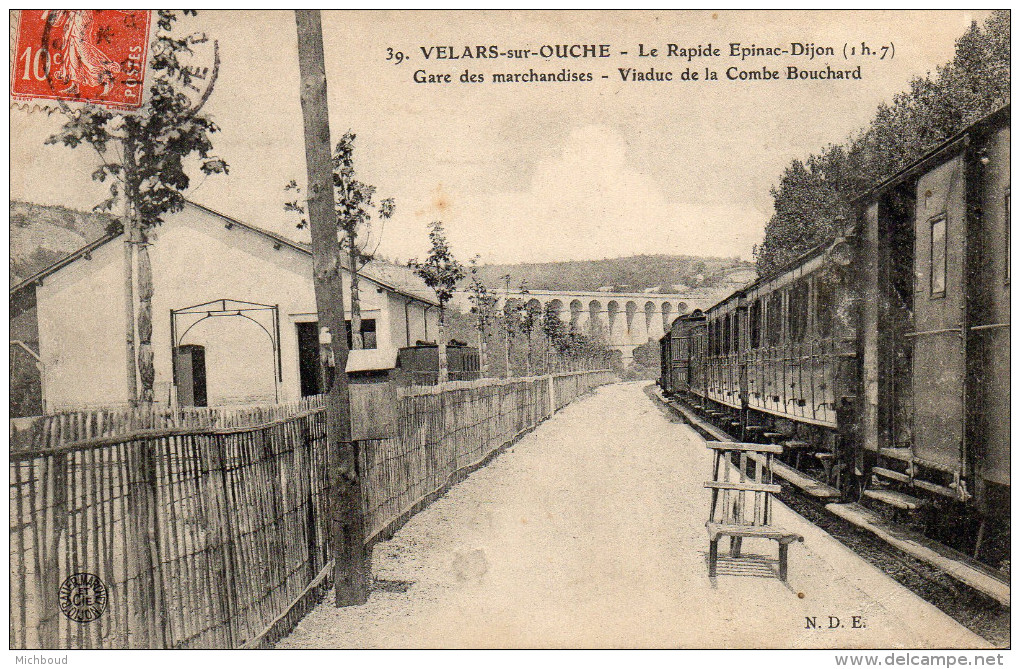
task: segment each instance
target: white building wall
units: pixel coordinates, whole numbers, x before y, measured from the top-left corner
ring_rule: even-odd
[[[395,347],[412,346],[419,340],[435,340],[438,332],[438,307],[426,305],[419,301],[394,293],[387,293],[389,306],[387,310],[387,319],[389,326],[390,339]]]
[[[271,337],[254,322],[238,316],[207,318],[180,337],[198,317],[178,318],[178,343],[205,346],[209,405],[296,400],[301,396],[297,323],[317,320],[310,254],[265,237],[190,204],[151,233],[150,253],[154,290],[152,305],[156,403],[173,402],[171,311],[223,298],[279,306],[279,328],[282,380],[277,375]],[[43,381],[49,409],[127,404],[123,241],[118,239],[94,250],[90,259],[79,259],[51,275],[37,288],[40,347],[45,366]],[[405,346],[404,298],[364,278],[361,282],[362,318],[376,320],[378,349]],[[412,300],[409,306],[411,343],[425,337],[423,303]],[[248,314],[276,336],[271,310]],[[436,336],[437,308],[429,309],[428,336]],[[349,279],[345,276],[345,313],[350,314]]]
[[[155,292],[153,303],[153,343],[156,354],[156,397],[161,401],[169,400],[172,383],[170,328],[170,311],[221,298],[279,305],[282,381],[275,381],[271,338],[254,323],[239,317],[214,317],[196,325],[180,343],[205,345],[209,404],[288,401],[300,398],[297,322],[317,321],[311,256],[283,244],[276,249],[271,241],[238,226],[228,228],[223,219],[191,206],[171,217],[158,231],[158,241],[152,246]],[[386,294],[378,294],[376,284],[362,278],[360,294],[363,319],[376,319],[379,348],[390,346],[381,313]],[[350,315],[349,279],[345,274],[345,314]],[[270,311],[256,317],[273,333]]]
[[[40,352],[43,362],[42,382],[49,412],[67,408],[75,408],[98,404],[111,405],[127,404],[125,288],[125,245],[118,239],[96,249],[89,259],[79,259],[45,279],[37,288]]]

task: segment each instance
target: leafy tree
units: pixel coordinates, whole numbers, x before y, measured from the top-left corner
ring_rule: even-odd
[[[371,231],[370,222],[374,214],[382,221],[391,218],[396,207],[393,198],[382,199],[377,205],[374,201],[376,187],[363,183],[356,178],[354,166],[354,142],[357,136],[349,130],[339,140],[332,155],[333,183],[338,234],[343,233],[342,249],[347,253],[351,282],[351,333],[352,349],[364,349],[364,343],[361,331],[361,316],[359,282],[360,270],[373,259],[375,250],[366,248]],[[284,203],[284,210],[305,214],[305,208],[299,199]],[[292,180],[285,187],[285,191],[302,192],[297,182]],[[303,217],[297,227],[302,228],[308,223]],[[376,248],[381,235],[376,234]],[[359,237],[366,238],[359,247]]]
[[[498,296],[491,293],[481,279],[478,271],[479,265],[479,255],[470,258],[470,283],[468,289],[468,296],[471,303],[471,312],[474,316],[475,327],[478,333],[481,370],[483,375],[488,377],[489,369],[487,351],[488,347],[487,336],[495,315],[495,308],[498,301]]]
[[[520,298],[506,299],[504,313],[508,335],[508,344],[515,334],[523,334],[526,369],[525,374],[530,376],[532,364],[531,355],[531,342],[532,334],[538,322],[538,315],[540,308],[526,299],[530,294],[526,282],[522,281],[519,290]]]
[[[76,110],[62,104],[61,111],[68,119],[60,130],[46,140],[45,144],[62,144],[71,148],[89,145],[100,158],[100,166],[91,174],[94,181],[110,183],[109,196],[95,208],[108,211],[123,202],[128,260],[126,282],[128,323],[135,323],[138,338],[137,361],[134,344],[134,328],[128,327],[128,382],[131,402],[152,403],[154,378],[151,304],[153,289],[148,249],[150,230],[163,222],[163,216],[183,209],[190,178],[185,169],[185,161],[196,155],[200,172],[206,175],[228,173],[228,164],[214,153],[210,135],[219,130],[214,122],[201,112],[214,87],[219,67],[218,49],[214,41],[214,67],[203,89],[198,70],[184,62],[195,46],[209,42],[205,33],[177,34],[174,27],[180,17],[176,11],[159,10],[151,50],[150,72],[152,79],[147,103],[135,113],[124,114],[90,104]],[[137,255],[138,310],[136,323],[132,282],[132,255]],[[137,391],[136,366],[141,388]]]
[[[523,308],[521,314],[521,328],[526,338],[527,347],[526,352],[527,374],[529,377],[532,373],[532,335],[535,329],[540,326],[542,314],[542,308],[537,300],[529,300],[523,304]]]
[[[448,372],[445,328],[446,306],[453,296],[457,283],[465,277],[463,265],[453,255],[445,235],[445,231],[441,222],[436,221],[430,224],[430,250],[424,261],[414,259],[408,260],[408,267],[412,268],[415,272],[435,294],[438,302],[440,303],[438,348],[439,354],[439,383],[448,381]]]
[[[559,310],[553,302],[550,302],[545,305],[541,322],[541,328],[546,340],[547,350],[555,350],[558,346],[559,341],[565,336],[566,328],[560,316]],[[548,373],[548,359],[546,365]]]
[[[833,228],[838,217],[850,218],[850,200],[873,184],[895,173],[974,121],[996,110],[1009,100],[1010,31],[1008,10],[996,10],[981,28],[974,22],[957,41],[954,59],[931,74],[913,79],[908,90],[897,94],[889,104],[881,103],[868,127],[843,145],[830,146],[805,161],[795,160],[784,171],[778,187],[771,189],[776,211],[767,225],[764,242],[754,249],[759,275],[767,276],[798,256],[839,232]]]

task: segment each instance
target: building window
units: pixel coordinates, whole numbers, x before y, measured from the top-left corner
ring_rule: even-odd
[[[375,319],[363,319],[361,322],[361,331],[363,343],[365,349],[377,349],[377,338],[376,323]],[[352,340],[351,321],[346,321],[349,349],[353,345]]]
[[[941,297],[945,295],[946,287],[947,260],[946,217],[942,215],[932,220],[931,225],[930,276],[930,291],[932,297]]]

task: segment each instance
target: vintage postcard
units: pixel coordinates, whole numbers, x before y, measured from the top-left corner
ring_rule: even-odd
[[[17,664],[61,663],[77,649],[827,649],[836,665],[1002,664],[1011,644],[1010,321],[1010,14],[1009,10],[873,11],[334,11],[21,10],[10,13],[10,562],[10,648]]]

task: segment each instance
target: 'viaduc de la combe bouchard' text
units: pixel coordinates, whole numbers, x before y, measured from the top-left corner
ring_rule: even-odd
[[[895,53],[892,45],[872,46],[864,42],[836,46],[794,41],[788,43],[762,46],[755,43],[733,42],[717,46],[710,43],[690,46],[677,43],[654,45],[640,43],[627,49],[614,49],[611,44],[546,44],[537,46],[507,47],[496,44],[482,45],[435,45],[419,46],[420,57],[427,62],[496,60],[523,61],[527,60],[637,58],[668,58],[686,61],[687,66],[682,72],[658,67],[642,67],[636,63],[618,67],[610,74],[599,73],[600,79],[615,79],[623,82],[754,81],[801,80],[860,80],[862,76],[861,65],[833,66],[829,60],[885,59]],[[595,73],[562,68],[554,72],[537,71],[532,67],[526,71],[482,72],[468,70],[458,73],[434,71],[427,65],[414,71],[412,81],[423,84],[478,83],[589,82],[597,78]],[[785,63],[756,66],[746,60],[759,59],[793,58],[808,61],[824,58],[828,61],[807,67]],[[388,47],[386,60],[398,65],[419,58]],[[741,64],[715,69],[714,59],[726,60],[737,59]],[[696,60],[704,62],[705,67],[692,67]]]

